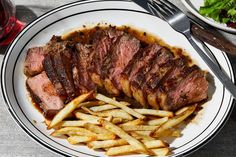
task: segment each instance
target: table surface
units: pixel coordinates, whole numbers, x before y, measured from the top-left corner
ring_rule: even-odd
[[[0,94],[0,149],[0,156],[6,157],[19,156],[30,157],[28,156],[47,157],[53,157],[58,156],[53,153],[42,147],[25,134],[16,124],[10,115],[5,107],[4,101],[0,92]],[[228,121],[223,128],[216,137],[203,147],[198,150],[189,156],[192,157],[202,157],[200,156],[209,157],[236,157],[236,110],[235,108]],[[28,23],[36,18],[42,14],[54,8],[65,4],[74,1],[72,0],[48,0],[50,1],[42,0],[15,0],[17,11],[17,17],[22,21]],[[226,36],[234,43],[236,43],[236,35],[223,34]],[[182,10],[186,11],[186,10],[180,1],[176,1],[172,0],[172,2],[179,6]],[[230,56],[234,69],[236,69],[236,57]],[[0,48],[0,66],[3,58],[4,48]]]

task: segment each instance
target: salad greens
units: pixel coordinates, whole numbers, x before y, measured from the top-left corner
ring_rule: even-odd
[[[199,13],[204,16],[209,17],[213,19],[218,22],[223,23],[236,23],[236,0],[205,0],[204,2],[204,6],[200,7]]]

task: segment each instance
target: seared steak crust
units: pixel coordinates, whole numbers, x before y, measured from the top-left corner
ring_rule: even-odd
[[[43,62],[43,66],[46,73],[49,79],[52,83],[54,86],[56,90],[58,95],[63,99],[61,100],[66,100],[67,96],[67,94],[64,88],[59,80],[59,79],[55,70],[54,67],[51,57],[51,56],[49,53],[45,58]]]

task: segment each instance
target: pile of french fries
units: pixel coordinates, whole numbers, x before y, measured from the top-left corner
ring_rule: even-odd
[[[170,152],[169,144],[159,139],[159,135],[166,130],[170,129],[184,121],[188,117],[195,111],[196,105],[185,107],[174,113],[169,111],[149,109],[135,109],[129,108],[130,104],[126,102],[116,101],[115,98],[110,98],[92,91],[89,93],[80,95],[64,107],[48,124],[48,129],[55,129],[51,134],[51,136],[61,138],[66,138],[70,144],[74,145],[84,143],[90,148],[95,150],[98,149],[103,149],[108,156],[112,156],[132,154],[146,154],[154,156],[167,156]],[[87,101],[90,97],[94,97],[94,101]],[[174,131],[173,136],[177,133]]]

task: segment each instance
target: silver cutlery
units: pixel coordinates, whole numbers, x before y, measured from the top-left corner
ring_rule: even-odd
[[[168,22],[171,27],[178,32],[184,35],[185,36],[196,51],[201,57],[209,67],[215,75],[232,95],[235,99],[236,97],[236,87],[234,84],[226,74],[208,57],[194,41],[192,35],[191,37],[190,23],[190,19],[178,8],[167,0],[133,0],[135,3],[139,5],[152,14],[156,16],[160,17],[167,22]]]

